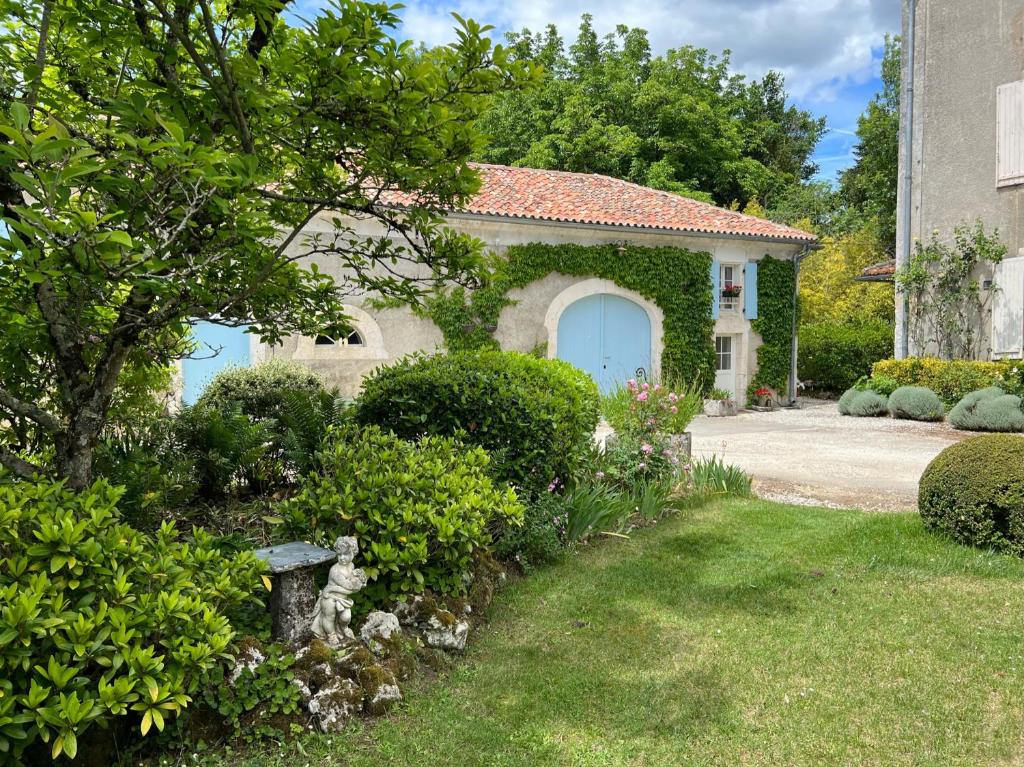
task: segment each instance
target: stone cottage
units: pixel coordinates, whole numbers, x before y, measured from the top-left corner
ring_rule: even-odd
[[[813,234],[662,191],[599,175],[477,164],[483,182],[480,191],[463,209],[446,214],[449,226],[480,239],[489,251],[512,259],[529,246],[574,246],[596,264],[591,273],[565,273],[556,268],[508,291],[504,306],[488,330],[503,349],[540,353],[569,361],[590,373],[604,390],[635,376],[659,379],[664,358],[696,359],[713,348],[714,385],[742,399],[756,371],[762,338],[754,326],[759,315],[758,264],[767,257],[796,267],[800,257],[816,244]],[[356,395],[363,377],[375,368],[415,352],[432,352],[446,347],[444,332],[427,314],[404,307],[377,307],[371,295],[356,295],[346,305],[352,326],[334,337],[291,337],[278,347],[267,347],[240,331],[202,324],[195,329],[198,342],[224,351],[213,359],[186,360],[183,365],[184,401],[192,402],[210,376],[226,364],[251,364],[273,358],[298,361],[315,370],[345,395]],[[680,272],[661,271],[648,286],[634,284],[629,258],[638,262],[649,253],[680,253]],[[672,300],[677,290],[695,292],[691,311]],[[309,231],[331,231],[330,215],[310,222]],[[331,275],[339,266],[328,257],[317,259],[320,270]],[[700,262],[699,280],[684,278],[683,271]],[[376,235],[368,222],[354,222],[359,234]],[[792,336],[788,327],[784,329],[787,347]],[[791,349],[780,350],[788,359]]]

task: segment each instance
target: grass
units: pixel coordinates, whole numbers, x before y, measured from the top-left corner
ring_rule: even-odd
[[[510,588],[496,601],[490,626],[476,634],[469,655],[447,679],[411,687],[404,709],[377,724],[357,723],[340,736],[311,735],[294,744],[237,755],[206,756],[202,763],[224,767],[299,767],[303,765],[495,767],[569,765],[581,767],[679,765],[1015,765],[1024,764],[1024,561],[955,546],[924,533],[917,515],[873,515],[733,499],[720,501],[623,540],[610,541]]]

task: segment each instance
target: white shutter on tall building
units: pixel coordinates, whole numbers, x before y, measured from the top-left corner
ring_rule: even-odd
[[[992,318],[993,323],[992,342],[992,351],[994,355],[1020,357],[1024,351],[1024,257],[1016,257],[1003,260],[997,268],[995,277],[996,289],[993,299]]]
[[[1024,183],[1024,80],[1002,85],[997,88],[997,186],[1006,186]]]

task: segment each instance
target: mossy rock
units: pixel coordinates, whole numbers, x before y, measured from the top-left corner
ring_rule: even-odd
[[[396,703],[402,700],[402,695],[395,674],[390,670],[380,665],[373,665],[362,668],[359,672],[357,681],[365,694],[364,707],[367,713],[374,716],[378,716],[384,714]]]
[[[450,670],[454,665],[454,660],[449,654],[440,649],[423,646],[418,646],[416,650],[416,655],[418,662],[435,672],[440,673]]]
[[[986,435],[969,439],[947,448],[928,465],[920,481],[919,510],[926,527],[948,536],[959,543],[1024,555],[1024,437],[1015,435]]]
[[[388,669],[401,681],[409,680],[417,669],[416,644],[408,638],[398,633],[388,638],[378,640],[383,649],[381,665]]]
[[[378,661],[374,653],[362,645],[349,649],[343,653],[339,653],[334,663],[334,667],[337,673],[348,678],[357,680],[362,669],[376,665]]]

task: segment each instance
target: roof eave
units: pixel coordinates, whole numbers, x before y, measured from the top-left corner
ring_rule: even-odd
[[[488,213],[476,213],[460,211],[445,213],[445,217],[472,220],[501,220],[514,223],[525,223],[541,225],[581,228],[620,232],[639,232],[669,235],[731,239],[808,247],[815,251],[822,247],[817,238],[810,236],[804,238],[775,236],[762,234],[717,232],[708,230],[597,223]]]

